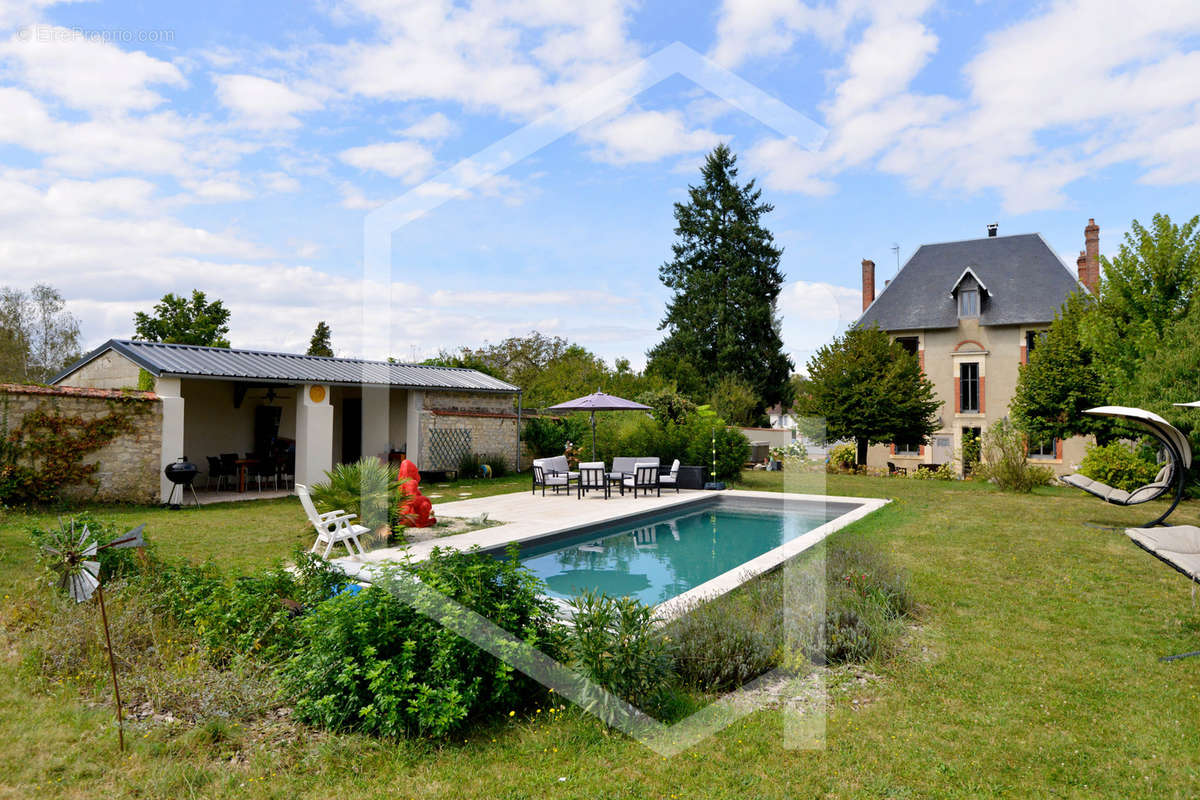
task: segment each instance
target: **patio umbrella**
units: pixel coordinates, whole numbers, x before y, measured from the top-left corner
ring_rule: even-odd
[[[547,411],[563,411],[567,412],[582,411],[590,411],[592,434],[592,459],[595,460],[596,429],[595,412],[600,411],[621,411],[634,410],[647,411],[652,409],[645,405],[597,391],[598,392],[549,407]]]

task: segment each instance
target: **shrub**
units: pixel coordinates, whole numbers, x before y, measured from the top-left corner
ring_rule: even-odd
[[[310,486],[312,498],[318,510],[324,512],[341,509],[359,516],[358,522],[373,530],[385,525],[393,527],[398,523],[399,505],[408,497],[399,483],[397,466],[383,463],[378,458],[367,456],[352,464],[339,464],[326,474],[326,480]]]
[[[950,464],[941,464],[935,469],[929,469],[913,468],[908,471],[906,477],[915,480],[955,480],[956,476]]]
[[[665,637],[655,629],[653,608],[628,597],[617,598],[586,592],[571,599],[572,625],[568,641],[573,662],[590,679],[633,705],[643,708],[659,704],[669,684],[670,664]]]
[[[789,567],[799,572],[780,571],[751,581],[729,594],[692,607],[667,626],[675,671],[686,684],[703,691],[722,691],[737,686],[784,663],[800,670],[809,663],[828,664],[859,662],[886,656],[901,632],[904,619],[912,614],[914,605],[905,576],[889,564],[882,552],[859,541],[840,541],[825,550],[824,574],[817,569],[821,562],[812,560]],[[791,606],[784,604],[784,577],[799,582],[790,589]],[[798,651],[788,652],[788,644],[798,645]],[[800,558],[814,558],[812,552]]]
[[[757,415],[758,399],[753,388],[748,382],[736,375],[729,374],[722,377],[713,388],[710,403],[718,415],[733,425],[746,426],[754,424]]]
[[[1149,483],[1154,479],[1160,468],[1127,442],[1121,441],[1114,441],[1105,445],[1089,447],[1080,465],[1079,472],[1087,477],[1115,488],[1131,491]]]
[[[982,445],[983,461],[975,467],[974,474],[999,486],[1002,490],[1028,493],[1036,486],[1048,485],[1053,478],[1053,471],[1044,465],[1029,465],[1025,436],[1008,419],[1001,419],[990,426],[984,435]]]
[[[702,691],[723,691],[737,687],[777,666],[780,659],[780,625],[782,609],[781,585],[776,576],[749,581],[733,593],[713,601],[696,603],[666,627],[675,672],[685,684]]]
[[[301,620],[299,643],[280,674],[288,692],[296,698],[295,713],[299,720],[335,730],[359,730],[376,735],[445,737],[472,720],[492,714],[504,714],[544,696],[542,687],[440,625],[384,588],[390,579],[385,575],[377,584],[354,595],[343,594],[321,604]],[[541,596],[542,583],[515,560],[515,550],[505,561],[482,553],[434,550],[427,562],[400,567],[390,580],[401,581],[412,577],[479,614],[552,657],[560,655],[561,629],[553,617],[553,605]]]
[[[687,426],[688,443],[685,455],[688,463],[712,467],[714,440],[716,449],[716,467],[714,480],[721,481],[737,480],[749,456],[749,442],[739,429],[726,427],[719,419],[714,423],[698,418]]]
[[[577,444],[590,440],[590,420],[587,414],[575,414],[559,419],[544,417],[531,417],[526,421],[522,438],[531,451],[539,458],[560,455],[564,452],[568,440]]]
[[[464,452],[459,459],[458,468],[458,478],[473,478],[480,477],[481,465],[484,463],[480,455],[468,452]]]
[[[808,646],[808,657],[817,663],[829,664],[863,662],[885,655],[900,633],[904,618],[913,611],[913,603],[905,576],[889,564],[877,549],[859,543],[829,548],[826,557],[827,594],[824,620],[813,633]]]
[[[964,475],[972,475],[979,464],[982,454],[982,445],[981,438],[972,431],[964,431],[962,439],[961,458]]]
[[[856,466],[857,458],[857,449],[855,443],[843,443],[835,446],[829,449],[827,461],[830,466],[836,469],[845,470],[851,470]]]

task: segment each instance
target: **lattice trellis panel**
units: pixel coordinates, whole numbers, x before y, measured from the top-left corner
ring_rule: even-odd
[[[468,428],[432,428],[430,432],[430,452],[431,468],[435,470],[457,470],[464,455],[472,453],[472,431]]]

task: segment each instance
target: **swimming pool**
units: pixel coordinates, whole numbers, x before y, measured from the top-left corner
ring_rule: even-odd
[[[658,605],[690,593],[717,593],[777,565],[799,549],[786,547],[810,533],[811,544],[874,507],[871,503],[827,502],[818,498],[782,501],[778,495],[773,499],[718,496],[658,513],[568,532],[521,544],[519,560],[546,583],[548,596],[565,600],[587,589],[615,596],[631,596],[647,604]]]

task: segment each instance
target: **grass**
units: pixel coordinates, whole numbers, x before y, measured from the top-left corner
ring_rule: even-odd
[[[514,718],[458,741],[433,744],[303,732],[270,734],[214,724],[178,737],[158,727],[133,731],[128,757],[117,757],[108,709],[87,707],[69,690],[30,695],[10,657],[0,662],[0,797],[349,797],[762,798],[807,797],[1188,797],[1200,792],[1200,658],[1162,665],[1158,656],[1200,648],[1200,618],[1190,605],[1188,581],[1115,533],[1084,527],[1085,520],[1122,526],[1147,521],[1154,510],[1109,507],[1072,490],[1043,488],[1030,495],[1007,495],[980,484],[829,475],[830,494],[892,497],[896,502],[838,534],[872,540],[908,571],[921,616],[896,659],[869,666],[879,679],[833,693],[825,748],[811,752],[785,749],[777,712],[762,710],[679,756],[666,760],[574,711]],[[173,513],[144,509],[103,509],[102,515],[147,523],[163,555],[212,556],[247,568],[285,555],[293,539],[308,539],[294,499]],[[0,582],[6,593],[30,580],[32,564],[23,529],[32,519],[12,514],[0,526]],[[749,472],[740,486],[774,492],[784,487],[781,473]],[[1176,513],[1175,522],[1197,523],[1200,504],[1191,502]]]

